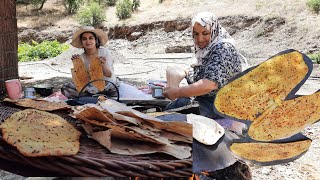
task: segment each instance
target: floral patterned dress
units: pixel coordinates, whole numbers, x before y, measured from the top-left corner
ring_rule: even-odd
[[[214,82],[218,85],[218,89],[214,90],[207,94],[200,96],[196,97],[196,99],[199,103],[200,107],[200,114],[212,118],[220,118],[213,111],[213,102],[216,94],[218,90],[226,84],[232,78],[242,70],[241,65],[241,57],[238,52],[236,48],[231,44],[226,42],[216,44],[214,47],[212,47],[210,52],[202,59],[201,65],[195,66],[192,71],[190,71],[187,77],[187,80],[189,84],[196,82],[202,79],[206,79],[210,80]]]

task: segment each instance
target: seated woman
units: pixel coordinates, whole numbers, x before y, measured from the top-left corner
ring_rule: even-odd
[[[71,45],[77,48],[83,48],[84,52],[80,55],[78,54],[74,54],[71,59],[73,60],[80,57],[83,61],[87,70],[89,69],[90,60],[94,58],[98,57],[101,62],[103,68],[104,79],[109,81],[113,83],[118,87],[118,82],[114,72],[113,65],[113,60],[110,53],[109,49],[103,46],[107,43],[108,37],[107,33],[100,29],[96,29],[92,27],[88,26],[87,27],[83,27],[76,31],[73,35]],[[62,93],[69,98],[78,96],[78,93],[74,84],[75,83],[66,83],[62,88]],[[115,92],[115,87],[107,83],[104,91],[114,95]],[[97,93],[97,89],[90,84],[86,90],[91,94]]]
[[[211,13],[207,12],[203,12],[196,15],[192,20],[192,33],[194,41],[196,62],[189,71],[184,71],[189,85],[181,87],[168,87],[164,89],[164,96],[176,102],[181,101],[181,98],[196,97],[195,99],[199,104],[199,110],[201,115],[214,119],[222,118],[214,112],[213,107],[214,99],[218,90],[226,84],[233,77],[237,74],[242,71],[241,63],[243,60],[241,55],[236,48],[234,40],[228,33],[219,23],[216,17]],[[233,174],[225,175],[231,178],[244,179],[250,179],[251,175],[247,165],[239,161],[227,168],[225,172],[231,172],[230,168],[241,169],[239,173],[244,176],[239,178],[239,174]],[[213,177],[218,177],[213,173],[209,173]],[[240,126],[243,124],[234,122],[234,123]]]

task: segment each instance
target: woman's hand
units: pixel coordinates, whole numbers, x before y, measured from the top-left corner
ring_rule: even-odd
[[[179,98],[180,94],[179,88],[173,87],[167,87],[163,88],[163,95],[171,100],[175,100],[175,99]]]
[[[100,61],[102,66],[103,66],[103,72],[104,76],[109,77],[113,76],[112,75],[112,73],[108,66],[106,66],[107,60],[105,57],[98,57]]]
[[[105,57],[99,57],[99,59],[102,65],[104,66],[106,63],[107,62]]]
[[[80,57],[80,55],[78,54],[74,54],[73,56],[72,54],[71,60],[74,60]]]

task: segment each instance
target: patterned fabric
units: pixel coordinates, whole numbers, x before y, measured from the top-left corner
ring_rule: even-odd
[[[198,61],[196,65],[192,66],[193,70],[189,71],[187,78],[188,83],[193,83],[202,79],[207,79],[217,83],[218,89],[212,91],[204,96],[214,97],[217,91],[226,84],[228,83],[228,81],[238,73],[242,71],[241,62],[242,58],[240,54],[237,50],[234,45],[234,41],[224,28],[222,28],[213,14],[209,13],[199,13],[192,21],[192,26],[197,22],[207,28],[211,28],[211,37],[210,42],[208,46],[202,49],[195,44],[195,55]]]

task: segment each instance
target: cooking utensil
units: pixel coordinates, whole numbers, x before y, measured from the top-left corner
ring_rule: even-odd
[[[34,88],[36,93],[42,96],[48,96],[52,94],[53,93],[53,89],[54,87],[48,84],[37,84],[39,85],[34,85],[33,88]]]
[[[223,169],[235,163],[237,159],[234,157],[229,149],[230,146],[233,140],[240,138],[235,134],[230,131],[225,130],[225,135],[218,141],[213,145],[205,145],[201,143],[194,139],[193,140],[192,154],[193,164],[193,173],[200,173],[205,171],[208,172],[212,172],[218,170]],[[187,116],[184,114],[175,113],[173,114],[168,114],[157,116],[157,118],[166,121],[187,121]]]
[[[222,169],[228,167],[236,162],[236,158],[233,155],[229,149],[230,146],[234,139],[238,139],[238,136],[230,131],[226,130],[225,129],[225,133],[223,137],[213,145],[205,145],[201,143],[194,139],[193,140],[192,154],[193,160],[193,173],[210,172],[211,172]]]

